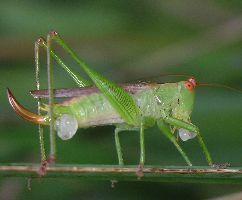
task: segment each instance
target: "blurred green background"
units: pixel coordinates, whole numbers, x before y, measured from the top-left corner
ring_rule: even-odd
[[[55,30],[94,68],[110,79],[119,82],[125,82],[137,79],[141,77],[150,77],[165,74],[185,74],[195,76],[199,82],[223,84],[242,89],[242,0],[182,0],[159,1],[159,0],[142,1],[135,0],[77,1],[23,0],[21,1],[1,1],[0,6],[0,109],[0,163],[32,162],[38,163],[40,159],[38,142],[37,127],[19,118],[13,111],[7,101],[5,89],[9,86],[21,103],[32,110],[36,110],[36,102],[29,94],[29,90],[35,89],[34,74],[34,41],[40,36],[46,36],[50,30]],[[119,182],[114,189],[109,182],[101,181],[81,181],[77,179],[38,179],[32,180],[32,191],[27,190],[27,180],[23,178],[5,178],[0,180],[0,199],[7,199],[98,199],[206,199],[241,191],[241,185],[216,185],[177,183],[163,183]],[[196,100],[193,116],[193,121],[200,129],[215,162],[219,163],[230,162],[233,167],[242,167],[242,106],[242,94],[221,88],[209,87],[197,88]],[[113,133],[114,127],[102,127],[82,130],[71,140],[64,142],[58,139],[58,162],[69,164],[117,164]],[[146,140],[147,164],[162,165],[185,165],[184,161],[172,145],[155,127],[146,131]],[[138,164],[139,155],[138,132],[127,132],[120,135],[124,153],[124,158],[127,164]],[[182,144],[195,165],[206,165],[206,161],[196,140],[192,140]],[[75,85],[62,69],[55,67],[55,87],[71,87]],[[42,86],[46,88],[46,56],[44,50],[42,54]],[[66,62],[78,70],[76,64],[57,47],[58,51],[65,57]],[[170,77],[169,82],[178,80]],[[48,129],[45,133],[48,142]]]

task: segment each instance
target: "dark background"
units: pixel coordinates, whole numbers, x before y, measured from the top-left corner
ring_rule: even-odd
[[[0,2],[0,140],[0,163],[32,162],[36,164],[40,161],[37,127],[19,118],[13,111],[8,103],[6,96],[6,87],[10,87],[19,101],[31,110],[36,110],[36,102],[29,94],[29,90],[35,89],[34,72],[34,41],[40,36],[46,36],[50,30],[55,30],[95,69],[115,82],[125,82],[143,77],[159,76],[165,74],[185,74],[195,76],[200,83],[218,83],[242,89],[242,0],[203,0],[179,0],[163,1],[155,0],[147,1],[143,0],[103,1],[94,0],[90,1],[46,1],[23,0]],[[6,178],[0,180],[0,199],[9,199],[99,199],[201,199],[215,197],[241,191],[241,185],[214,185],[181,183],[119,182],[114,189],[108,181],[82,181],[77,179],[38,179],[32,180],[32,191],[27,190],[27,180],[23,178]],[[232,166],[237,167],[242,166],[242,107],[242,94],[222,88],[208,87],[202,87],[196,89],[196,100],[193,115],[193,123],[199,127],[215,162],[221,163],[230,162]],[[113,134],[114,126],[79,130],[73,139],[65,142],[58,139],[57,143],[58,151],[58,163],[73,164],[117,164]],[[147,156],[147,165],[185,165],[181,157],[170,142],[155,127],[146,131],[145,137]],[[138,164],[139,155],[138,132],[127,132],[120,135],[124,153],[124,158],[127,164]],[[182,144],[194,165],[206,165],[206,161],[196,139]],[[61,68],[55,67],[55,87],[71,87],[76,86]],[[42,54],[42,88],[46,87],[46,56],[44,50]],[[66,62],[78,70],[77,65],[58,47],[58,52],[64,56]],[[177,81],[177,78],[170,77],[162,81]],[[48,129],[45,133],[48,145]]]

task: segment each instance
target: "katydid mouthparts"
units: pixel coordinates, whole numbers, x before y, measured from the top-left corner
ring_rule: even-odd
[[[114,125],[115,129],[114,137],[119,165],[124,165],[123,156],[119,137],[119,133],[123,131],[130,131],[134,130],[140,132],[140,160],[138,170],[141,173],[145,162],[145,154],[144,129],[157,125],[160,130],[175,146],[187,164],[192,167],[192,164],[188,157],[179,144],[176,138],[175,131],[183,141],[197,137],[209,165],[213,164],[210,154],[203,140],[198,128],[191,121],[191,117],[194,101],[194,91],[197,85],[195,78],[191,77],[184,81],[173,83],[148,83],[126,84],[117,84],[109,80],[88,66],[67,44],[54,30],[47,35],[47,41],[40,37],[35,43],[36,90],[31,91],[32,96],[38,100],[38,112],[35,114],[29,111],[20,104],[9,89],[7,89],[8,100],[16,113],[26,120],[39,125],[40,148],[42,165],[39,171],[40,175],[44,175],[47,164],[55,160],[56,154],[56,150],[55,137],[56,133],[63,140],[71,139],[76,133],[78,128],[87,128],[95,126]],[[53,69],[52,62],[53,58],[70,76],[79,87],[70,89],[53,89]],[[52,42],[56,42],[75,60],[80,67],[89,77],[90,81],[83,78],[64,63],[63,59],[51,48]],[[39,71],[40,71],[39,54],[40,47],[45,49],[47,53],[48,90],[40,90]],[[43,126],[50,126],[50,160],[46,159],[45,150],[43,139]],[[68,98],[59,103],[54,103],[54,98]],[[42,98],[48,98],[49,102],[48,105],[42,103]]]

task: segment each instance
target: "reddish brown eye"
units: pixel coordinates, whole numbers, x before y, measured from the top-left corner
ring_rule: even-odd
[[[194,77],[189,78],[187,81],[189,81],[193,86],[194,87],[197,85],[196,81]]]
[[[196,81],[194,77],[190,77],[186,82],[185,80],[185,88],[189,90],[189,91],[193,91],[193,90],[197,85]]]
[[[190,91],[192,91],[194,87],[193,88],[193,84],[189,81],[186,81],[185,84],[185,88],[189,90]]]

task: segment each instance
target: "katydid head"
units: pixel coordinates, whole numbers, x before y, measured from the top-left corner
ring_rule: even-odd
[[[193,107],[194,99],[194,90],[197,85],[196,81],[194,77],[192,77],[184,81],[178,82],[177,89],[178,92],[177,93],[175,99],[177,99],[177,102],[175,102],[172,111],[172,117],[183,121],[186,122],[190,123],[191,121],[190,119]],[[182,141],[186,141],[195,137],[196,137],[196,134],[187,130],[183,128],[178,128],[178,134]]]
[[[172,110],[172,116],[175,118],[180,119],[187,122],[190,122],[190,116],[192,112],[194,101],[194,88],[197,86],[195,78],[191,77],[185,81],[178,82],[177,91],[176,97],[177,101],[174,106]]]

